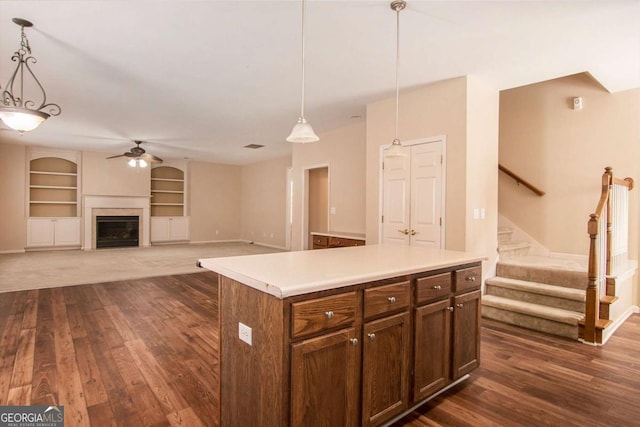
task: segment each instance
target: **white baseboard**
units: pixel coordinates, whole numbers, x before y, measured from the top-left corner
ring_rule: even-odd
[[[188,243],[192,244],[201,244],[222,243],[233,243],[246,242],[246,241],[239,239],[229,239],[227,240],[218,240],[198,241],[193,241],[193,240]]]
[[[635,313],[639,313],[639,306],[630,306],[627,310],[614,321],[613,324],[608,327],[604,330],[606,334],[603,338],[602,346],[606,343],[609,339],[616,331],[631,315]]]
[[[254,245],[266,247],[281,250],[286,251],[290,250],[286,248],[286,247],[274,245],[271,244],[254,241],[242,240],[239,241],[250,244],[254,244]]]
[[[0,251],[0,254],[11,254],[20,253],[24,253],[26,252],[25,249],[16,249],[14,250],[4,250]]]

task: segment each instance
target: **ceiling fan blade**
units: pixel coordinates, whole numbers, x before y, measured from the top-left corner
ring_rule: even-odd
[[[127,153],[124,154],[111,156],[106,158],[106,159],[110,159],[122,157],[126,156]]]
[[[143,153],[141,157],[148,162],[162,162],[164,161],[160,158],[154,155],[146,153]]]

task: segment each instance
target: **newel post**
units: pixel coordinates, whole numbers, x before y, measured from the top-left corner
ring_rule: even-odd
[[[596,342],[596,322],[599,317],[598,287],[597,285],[598,271],[597,242],[596,242],[598,231],[598,216],[592,213],[588,222],[588,232],[590,240],[588,267],[588,285],[586,291],[584,335],[583,337],[584,341],[594,343]]]

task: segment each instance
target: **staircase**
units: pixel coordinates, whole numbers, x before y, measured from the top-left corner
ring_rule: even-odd
[[[587,285],[587,274],[586,259],[554,257],[529,255],[529,245],[525,242],[517,242],[512,240],[512,231],[502,227],[498,232],[498,237],[500,260],[497,265],[496,277],[485,281],[485,293],[482,298],[482,316],[488,318],[523,327],[578,340],[579,322],[584,316],[585,300],[585,289]]]

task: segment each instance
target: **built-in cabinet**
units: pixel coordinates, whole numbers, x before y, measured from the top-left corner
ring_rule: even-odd
[[[221,306],[222,360],[233,360],[237,366],[222,371],[221,425],[326,426],[379,426],[399,416],[461,378],[479,365],[480,290],[481,266],[476,263],[351,286],[341,290],[323,291],[279,300],[221,276],[221,296],[228,309]],[[256,382],[260,384],[251,397],[268,396],[273,405],[253,408],[248,414],[242,401],[235,400],[235,393]],[[238,339],[238,324],[243,321],[253,325],[252,350]],[[259,376],[248,380],[247,371]]]
[[[365,245],[365,241],[364,236],[352,233],[325,233],[311,232],[312,242],[312,249],[321,249],[341,247],[360,246]]]
[[[29,149],[27,157],[27,169],[28,197],[26,209],[28,213],[27,226],[27,249],[34,248],[48,248],[67,247],[72,248],[80,246],[80,207],[79,202],[81,181],[79,175],[81,157],[79,152],[47,149]]]
[[[187,197],[186,162],[179,162],[175,161],[153,166],[151,172],[151,214],[150,235],[151,243],[189,241],[189,220],[186,203]]]

